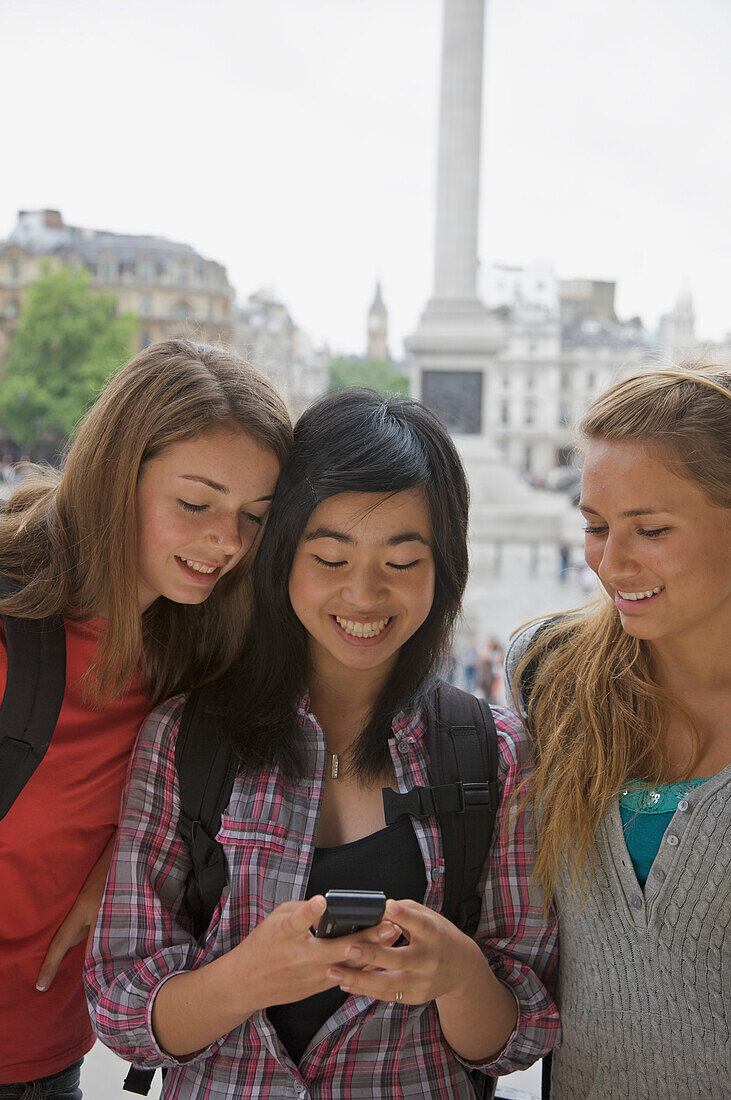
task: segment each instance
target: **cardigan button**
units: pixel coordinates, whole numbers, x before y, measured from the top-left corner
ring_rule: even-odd
[[[688,811],[689,807],[689,803],[687,799],[682,799],[678,804],[678,810],[682,812]]]
[[[674,834],[670,834],[667,838],[667,844],[673,847],[677,846],[679,843],[679,838]]]
[[[631,903],[634,909],[638,909],[642,908],[642,899],[638,894],[632,897]]]

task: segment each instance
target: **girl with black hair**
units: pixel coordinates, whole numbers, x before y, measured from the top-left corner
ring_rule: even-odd
[[[553,977],[557,929],[530,877],[535,855],[530,823],[509,798],[523,774],[521,724],[511,712],[496,709],[501,809],[481,880],[482,914],[473,940],[442,916],[444,858],[437,819],[404,819],[386,827],[381,789],[429,785],[425,706],[448,648],[467,577],[468,490],[458,454],[439,420],[416,401],[352,390],[322,399],[300,418],[290,459],[278,483],[254,572],[254,612],[242,659],[220,686],[227,706],[226,733],[239,759],[238,773],[218,838],[227,855],[230,882],[200,944],[193,938],[182,895],[191,859],[178,827],[179,803],[174,758],[183,697],[159,707],[144,726],[129,776],[120,836],[86,977],[96,1031],[118,1054],[144,1066],[167,1066],[163,1097],[221,1097],[472,1097],[474,1070],[493,1076],[528,1066],[549,1049],[558,1037],[557,1012],[546,987]],[[325,909],[324,890],[331,888],[382,889],[390,900],[379,926],[332,941],[310,934]]]

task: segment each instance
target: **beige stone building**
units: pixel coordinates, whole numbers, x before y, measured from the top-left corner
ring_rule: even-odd
[[[298,417],[304,408],[328,389],[330,356],[327,347],[316,347],[308,335],[296,325],[286,305],[279,300],[271,289],[263,288],[249,296],[245,303],[238,307],[235,314],[233,343],[237,351],[269,377],[283,399],[293,417]]]
[[[0,367],[23,305],[25,288],[39,276],[44,263],[87,268],[91,275],[93,287],[116,296],[120,312],[129,312],[138,318],[135,351],[161,339],[185,335],[208,341],[232,342],[233,333],[234,292],[223,265],[202,257],[189,246],[159,237],[129,235],[66,225],[59,210],[20,211],[16,227],[8,239],[0,242]]]

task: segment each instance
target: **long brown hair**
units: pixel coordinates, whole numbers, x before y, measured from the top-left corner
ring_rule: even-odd
[[[658,682],[649,644],[626,633],[614,604],[602,592],[588,607],[553,619],[536,632],[513,676],[513,696],[523,702],[534,743],[535,769],[526,792],[540,809],[536,871],[547,899],[553,895],[558,869],[566,856],[573,883],[580,884],[587,859],[591,862],[593,839],[602,817],[622,787],[632,776],[655,785],[675,780],[666,754],[666,735],[671,712],[680,713],[694,736],[698,753],[701,735],[690,711]],[[635,441],[647,447],[678,475],[694,482],[714,506],[731,508],[731,374],[719,366],[699,366],[649,370],[621,380],[597,398],[586,411],[579,425],[579,447],[590,441]],[[689,764],[689,775],[697,756]]]
[[[182,339],[156,343],[138,354],[112,378],[80,424],[70,444],[60,472],[35,468],[7,503],[0,525],[0,572],[20,582],[20,590],[0,601],[0,612],[32,619],[60,613],[82,619],[101,614],[107,623],[89,678],[90,694],[97,702],[121,693],[138,667],[155,702],[223,671],[235,656],[244,633],[249,603],[248,571],[251,553],[218,582],[208,600],[197,606],[181,606],[159,597],[141,617],[137,589],[136,485],[143,465],[170,445],[220,427],[238,428],[269,449],[284,463],[291,443],[292,426],[285,405],[266,378],[231,351]]]

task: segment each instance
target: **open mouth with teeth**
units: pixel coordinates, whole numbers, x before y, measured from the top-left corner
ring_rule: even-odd
[[[633,603],[646,602],[655,598],[664,590],[664,586],[660,585],[650,590],[627,592],[616,589],[616,598],[620,599],[624,602],[629,602]]]
[[[393,621],[393,617],[388,617],[376,620],[352,620],[336,615],[331,616],[341,632],[351,639],[358,640],[371,640],[381,637],[388,629]]]
[[[194,560],[175,555],[176,560],[180,566],[184,569],[187,575],[198,581],[205,581],[216,580],[221,571],[222,566],[215,566]]]

